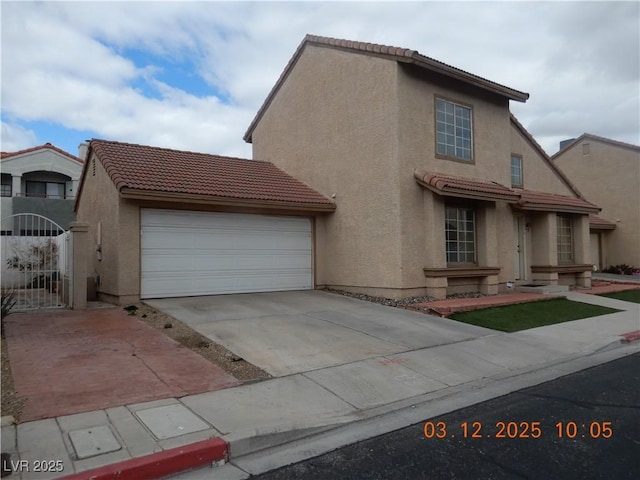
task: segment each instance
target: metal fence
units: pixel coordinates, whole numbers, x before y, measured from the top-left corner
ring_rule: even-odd
[[[11,225],[10,235],[3,235],[0,240],[2,267],[2,276],[0,281],[3,291],[13,293],[16,303],[13,310],[27,310],[64,307],[68,304],[70,269],[70,255],[67,254],[70,234],[52,220],[40,215],[22,213],[2,219],[3,225]]]

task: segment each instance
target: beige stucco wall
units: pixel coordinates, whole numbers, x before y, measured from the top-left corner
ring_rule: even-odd
[[[576,196],[570,188],[561,178],[561,176],[549,166],[547,162],[531,144],[520,132],[516,127],[512,125],[510,130],[511,138],[511,149],[508,161],[510,167],[510,155],[514,154],[522,157],[523,171],[523,189],[538,191],[571,196]],[[505,185],[511,186],[510,177],[507,177]]]
[[[86,171],[80,199],[77,209],[77,217],[79,222],[85,222],[89,224],[89,259],[88,276],[98,275],[101,283],[97,287],[99,294],[110,296],[118,296],[120,292],[119,282],[120,250],[120,218],[118,205],[119,197],[115,187],[99,160],[93,154],[87,163]],[[101,261],[97,251],[99,236],[101,236]]]
[[[349,287],[353,290],[395,296],[402,283],[402,270],[400,240],[400,208],[398,152],[397,87],[397,70],[395,62],[312,46],[308,46],[253,132],[253,158],[270,161],[327,196],[335,196],[337,211],[318,220],[316,242],[316,279],[318,286]],[[423,281],[414,285],[424,292]]]
[[[554,156],[554,161],[567,175],[585,197],[603,208],[599,216],[616,223],[616,230],[602,234],[604,255],[603,267],[624,263],[640,267],[640,150],[629,147],[618,146],[587,137],[580,142]],[[589,144],[589,153],[584,155],[583,144]]]

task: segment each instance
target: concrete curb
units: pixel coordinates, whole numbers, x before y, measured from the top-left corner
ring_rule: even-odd
[[[61,480],[125,480],[154,479],[160,478],[216,462],[226,462],[228,458],[228,444],[222,439],[218,437],[148,455],[62,477]]]

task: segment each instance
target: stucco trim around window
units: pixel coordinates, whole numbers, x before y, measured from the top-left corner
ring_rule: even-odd
[[[473,107],[474,106],[434,94],[435,157],[470,164],[475,164],[474,147],[474,122]]]
[[[558,264],[574,264],[574,242],[573,221],[573,217],[569,215],[556,215],[557,223],[557,258]]]
[[[564,264],[562,265],[534,265],[530,266],[532,273],[577,273],[591,271],[593,270],[593,264]]]
[[[524,187],[524,182],[523,159],[522,155],[512,153],[511,156],[510,168],[511,182],[511,187]]]
[[[423,269],[425,277],[431,278],[446,277],[452,278],[459,277],[482,277],[486,276],[497,275],[500,273],[501,267],[493,266],[454,266],[456,267],[436,268],[425,268]]]

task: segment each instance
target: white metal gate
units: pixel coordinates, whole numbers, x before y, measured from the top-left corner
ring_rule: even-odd
[[[1,244],[2,272],[1,283],[3,294],[12,294],[16,301],[13,310],[28,310],[50,308],[61,308],[67,305],[69,296],[70,258],[68,246],[70,234],[55,222],[43,216],[36,214],[22,213],[3,218],[1,223],[8,229],[4,231],[10,234],[0,237]]]

